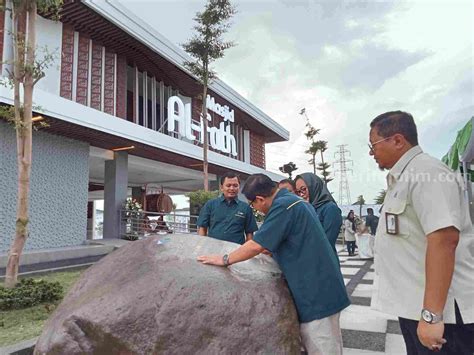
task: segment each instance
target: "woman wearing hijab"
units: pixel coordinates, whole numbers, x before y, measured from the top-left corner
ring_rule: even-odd
[[[313,205],[318,215],[327,237],[335,252],[336,252],[335,244],[339,234],[342,223],[342,213],[331,195],[322,179],[312,173],[304,173],[295,177],[296,192],[298,195]]]

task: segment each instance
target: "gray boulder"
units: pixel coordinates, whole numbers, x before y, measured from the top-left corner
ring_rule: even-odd
[[[86,271],[70,291],[48,321],[36,345],[35,354],[251,354],[298,354],[300,350],[299,325],[295,308],[290,293],[277,265],[270,257],[263,255],[228,268],[204,265],[196,261],[197,255],[222,254],[233,250],[239,245],[210,238],[191,235],[170,235],[153,237],[130,243],[107,256]]]

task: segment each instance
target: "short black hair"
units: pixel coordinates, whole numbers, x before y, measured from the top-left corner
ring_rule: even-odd
[[[294,180],[287,178],[289,179],[283,179],[278,183],[279,185],[282,184],[290,184],[295,190],[296,188],[295,181],[292,181]]]
[[[267,175],[261,174],[253,174],[246,180],[245,185],[242,190],[242,192],[246,197],[247,199],[251,201],[255,200],[256,196],[268,197],[272,195],[276,188],[276,183],[270,179]]]
[[[232,179],[233,178],[237,178],[240,185],[240,178],[238,174],[233,172],[227,172],[221,176],[220,179],[220,185],[223,185],[224,183],[226,178]]]
[[[369,214],[373,214],[374,212],[372,208],[367,208],[367,213]]]
[[[373,119],[370,125],[371,129],[376,128],[378,135],[385,138],[389,137],[395,134],[399,134],[403,135],[406,140],[413,146],[419,145],[418,144],[417,128],[412,115],[406,112],[400,111],[391,111],[382,114]]]

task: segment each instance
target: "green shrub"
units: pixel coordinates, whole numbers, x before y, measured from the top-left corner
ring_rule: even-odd
[[[43,303],[53,302],[61,299],[63,295],[63,288],[59,282],[52,282],[44,280],[37,280],[30,278],[21,279],[15,287],[10,289],[0,286],[0,310],[5,310],[25,308],[37,305]]]
[[[189,198],[190,204],[190,216],[198,216],[202,207],[204,206],[206,202],[210,200],[219,196],[219,190],[212,191],[199,190],[187,193],[184,195]],[[197,220],[195,217],[191,217],[191,224],[195,224]]]
[[[196,190],[198,191],[189,192],[184,195],[190,199],[190,203],[193,204],[202,206],[209,200],[218,197],[219,193],[219,191],[218,190],[212,191]]]

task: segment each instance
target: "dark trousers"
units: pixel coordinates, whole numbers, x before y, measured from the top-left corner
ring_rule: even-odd
[[[447,340],[447,343],[443,345],[441,351],[432,351],[422,345],[417,336],[417,331],[418,321],[403,318],[399,318],[400,327],[403,335],[407,351],[407,355],[428,355],[432,354],[453,355],[470,355],[474,354],[474,324],[464,324],[457,305],[455,302],[456,324],[445,324],[445,329],[443,337]]]
[[[349,254],[350,255],[354,255],[355,251],[355,246],[356,242],[354,241],[346,241],[347,246],[347,250]]]

